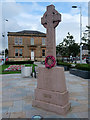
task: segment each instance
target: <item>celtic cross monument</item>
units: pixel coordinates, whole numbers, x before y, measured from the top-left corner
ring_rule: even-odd
[[[56,46],[55,33],[55,29],[57,25],[58,25],[61,20],[61,14],[59,13],[55,10],[55,6],[51,5],[49,6],[47,6],[47,10],[41,19],[41,24],[47,29],[47,33],[46,46],[46,56],[51,55],[55,57],[56,60]]]
[[[38,71],[37,88],[35,90],[35,97],[33,101],[32,102],[33,107],[37,107],[50,111],[60,114],[66,114],[69,109],[70,109],[69,96],[66,86],[66,84],[64,72],[64,68],[55,66],[49,69],[45,67],[39,67]],[[47,5],[47,10],[41,19],[41,23],[47,30],[46,47],[46,57],[49,56],[53,56],[56,60],[56,47],[55,32],[55,28],[59,23],[61,20],[61,14],[56,11],[54,5],[49,5],[48,7]]]

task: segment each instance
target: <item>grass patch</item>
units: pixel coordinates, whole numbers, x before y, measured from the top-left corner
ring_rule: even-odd
[[[0,74],[2,74],[4,70],[5,69],[9,67],[11,65],[1,65],[0,68]]]
[[[12,74],[21,73],[21,71],[6,71],[2,72],[2,74]]]

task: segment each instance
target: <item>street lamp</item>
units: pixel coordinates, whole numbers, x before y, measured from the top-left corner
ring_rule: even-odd
[[[8,21],[7,19],[4,19],[4,27],[3,25],[4,29],[4,34],[2,34],[2,37],[4,37],[4,43],[5,41],[6,36],[5,27],[5,22],[9,22]],[[5,44],[4,46],[4,64],[5,62]]]
[[[80,11],[80,63],[82,63],[82,44],[81,46],[82,40],[82,7],[81,6],[79,7]],[[72,6],[72,8],[77,8],[77,6]]]

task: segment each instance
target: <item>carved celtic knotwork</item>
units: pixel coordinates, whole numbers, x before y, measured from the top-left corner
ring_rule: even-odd
[[[52,21],[53,25],[54,29],[59,23],[61,20],[61,14],[56,11],[54,7],[53,7],[52,12],[50,8],[49,10],[49,7],[48,7],[46,12],[44,14],[42,18],[41,19],[41,24],[46,28],[48,28]],[[50,21],[50,19],[51,19],[51,20]]]

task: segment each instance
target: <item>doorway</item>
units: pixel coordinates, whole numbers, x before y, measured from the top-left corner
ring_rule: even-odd
[[[31,60],[34,61],[34,52],[35,51],[31,50]]]

